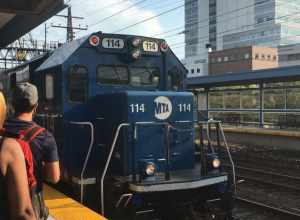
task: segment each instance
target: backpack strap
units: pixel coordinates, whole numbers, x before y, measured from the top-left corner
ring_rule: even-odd
[[[45,128],[43,128],[35,124],[36,125],[31,126],[31,127],[24,131],[21,131],[20,135],[20,139],[30,144],[36,137],[44,131],[45,131]]]
[[[37,182],[35,177],[34,175],[34,171],[33,158],[31,149],[28,142],[25,141],[21,139],[16,139],[16,140],[19,144],[21,148],[24,155],[26,167],[27,175],[28,180],[29,188],[32,189],[36,186]]]

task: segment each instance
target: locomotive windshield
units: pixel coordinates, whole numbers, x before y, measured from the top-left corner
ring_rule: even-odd
[[[130,85],[136,87],[141,87],[146,86],[153,87],[157,88],[159,84],[160,74],[159,70],[158,68],[138,67],[133,67],[105,65],[99,65],[97,68],[97,78],[96,76],[97,83],[101,84],[122,85]]]

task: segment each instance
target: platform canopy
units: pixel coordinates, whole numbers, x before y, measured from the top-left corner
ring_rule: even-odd
[[[270,83],[274,82],[278,82],[293,81],[300,80],[300,65],[296,65],[298,66],[283,67],[271,69],[267,69],[257,70],[249,72],[233,73],[196,77],[186,79],[186,83],[189,88],[208,88],[220,86],[242,85],[249,84]]]
[[[4,47],[11,43],[34,28],[42,23],[66,7],[63,0],[7,0],[0,0],[0,48]]]

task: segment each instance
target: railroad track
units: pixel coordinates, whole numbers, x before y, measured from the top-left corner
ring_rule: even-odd
[[[250,206],[256,209],[259,209],[266,210],[277,215],[278,215],[282,216],[284,220],[291,219],[300,219],[300,214],[298,213],[275,207],[259,202],[247,199],[247,198],[240,197],[236,197],[236,200],[240,203],[247,204],[245,205]]]
[[[280,213],[281,216],[289,216],[289,218],[285,218],[281,217],[280,219],[300,219],[300,209],[298,209],[300,202],[300,177],[298,176],[287,175],[283,173],[276,173],[272,171],[265,171],[265,169],[261,168],[260,169],[256,168],[241,166],[236,166],[236,175],[239,180],[243,180],[238,189],[237,197],[237,201],[244,204],[248,202],[248,206],[252,206],[252,210],[253,216],[256,215],[255,211],[255,207],[260,209],[263,214],[263,209],[270,213]],[[230,164],[223,164],[226,168],[230,169]],[[274,219],[272,218],[264,218],[267,219]]]
[[[300,192],[300,177],[277,173],[270,171],[263,171],[258,169],[240,166],[235,166],[238,179],[242,179],[248,181],[256,182],[271,185],[269,186],[279,187],[292,190],[295,191]],[[223,166],[227,167],[231,167],[230,166],[229,164],[223,164]]]

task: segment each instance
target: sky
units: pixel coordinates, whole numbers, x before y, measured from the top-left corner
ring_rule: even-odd
[[[77,19],[73,19],[73,26],[77,27],[79,26],[84,27],[88,25],[88,31],[75,31],[75,37],[78,38],[94,32],[101,31],[107,33],[117,32],[118,33],[148,36],[154,36],[158,38],[165,38],[175,53],[180,59],[184,58],[184,34],[178,34],[184,30],[184,7],[180,7],[184,2],[183,0],[99,0],[66,0],[72,7],[72,15],[75,16],[84,17],[84,20]],[[47,29],[47,40],[65,42],[66,40],[66,29],[51,27],[52,24],[66,26],[67,19],[59,17],[54,17],[46,21]],[[35,40],[44,40],[44,24],[42,24],[31,32]],[[160,14],[176,7],[180,8],[175,10],[128,29],[119,32],[120,29]],[[131,8],[124,12],[105,20],[103,19],[129,7]],[[58,14],[67,15],[67,10],[64,10]],[[163,34],[162,33],[172,30],[173,29],[177,30]]]

